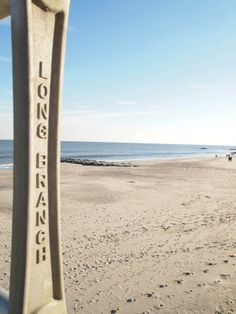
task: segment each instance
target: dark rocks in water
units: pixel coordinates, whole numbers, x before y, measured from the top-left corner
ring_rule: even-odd
[[[132,165],[131,163],[117,162],[100,161],[84,159],[65,158],[62,158],[61,161],[62,163],[66,163],[79,164],[85,166],[96,166],[113,167],[139,167],[136,165]]]

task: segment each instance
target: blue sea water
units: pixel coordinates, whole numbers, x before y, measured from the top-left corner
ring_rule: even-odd
[[[93,142],[61,142],[61,157],[66,158],[87,159],[101,161],[118,161],[139,160],[143,160],[163,158],[184,157],[205,156],[210,155],[214,156],[215,154],[222,155],[230,152],[228,151],[234,147],[230,146],[197,145],[167,144],[146,144],[124,143],[115,143]],[[0,168],[13,168],[13,141],[5,140],[0,140]]]

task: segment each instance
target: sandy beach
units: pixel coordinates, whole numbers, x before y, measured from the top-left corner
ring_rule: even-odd
[[[135,162],[139,167],[122,168],[114,167],[91,167],[69,164],[62,164],[61,179],[61,188],[63,252],[63,258],[66,296],[69,313],[146,313],[228,313],[236,313],[236,160],[229,162],[224,158],[205,158],[180,159],[140,162]],[[0,170],[0,286],[9,289],[12,181],[12,170]]]

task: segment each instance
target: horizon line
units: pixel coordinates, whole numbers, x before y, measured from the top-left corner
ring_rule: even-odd
[[[134,142],[126,141],[128,142],[116,141],[104,141],[88,140],[90,141],[82,140],[62,140],[59,142],[70,142],[93,143],[98,143],[123,144],[134,144],[159,145],[184,145],[203,146],[228,146],[232,147],[235,146],[236,148],[236,143],[235,145],[231,144],[208,144],[200,143],[202,144],[190,143],[171,143],[145,142]],[[14,139],[0,139],[0,141],[14,141]]]

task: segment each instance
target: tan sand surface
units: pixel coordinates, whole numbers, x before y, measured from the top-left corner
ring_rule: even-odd
[[[67,164],[62,164],[62,222],[64,271],[67,300],[69,313],[181,313],[236,313],[236,159],[229,163],[225,158],[196,158],[155,161],[139,163],[140,167],[123,168],[113,167],[89,167]],[[12,171],[2,169],[0,176],[0,285],[8,289],[10,257],[12,177]]]

